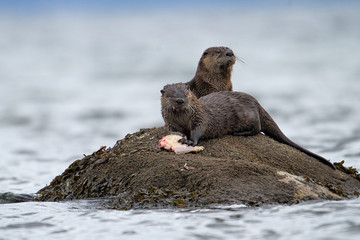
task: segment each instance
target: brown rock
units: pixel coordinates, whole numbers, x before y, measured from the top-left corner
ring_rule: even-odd
[[[62,175],[58,176],[47,186],[40,190],[38,200],[45,201],[55,201],[90,198],[105,198],[104,203],[106,207],[119,209],[142,208],[188,207],[205,206],[213,204],[243,204],[255,206],[266,204],[292,204],[307,200],[329,199],[334,200],[350,198],[358,194],[360,187],[359,175],[353,168],[347,173],[343,170],[333,170],[315,159],[287,145],[279,143],[264,135],[260,134],[251,137],[227,136],[219,138],[199,141],[206,148],[202,153],[179,155],[158,149],[158,141],[169,132],[163,127],[142,130],[136,133],[128,135],[113,147],[108,149],[104,147],[90,155],[76,161],[67,168]],[[341,163],[336,165],[340,169],[347,169]]]

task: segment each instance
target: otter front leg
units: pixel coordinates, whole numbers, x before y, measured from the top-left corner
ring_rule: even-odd
[[[200,128],[196,128],[190,132],[190,141],[192,142],[191,145],[197,145],[199,140],[203,135],[203,131]]]
[[[201,130],[197,128],[195,129],[190,132],[190,136],[187,138],[183,138],[179,140],[180,143],[190,145],[197,145],[197,144],[199,140],[203,135],[203,131],[201,131]]]

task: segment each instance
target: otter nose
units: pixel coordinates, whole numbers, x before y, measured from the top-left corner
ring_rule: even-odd
[[[182,99],[177,99],[176,102],[178,104],[183,104],[184,102],[184,100]]]
[[[233,57],[231,56],[235,56],[234,55],[232,51],[227,51],[226,54],[226,56]]]

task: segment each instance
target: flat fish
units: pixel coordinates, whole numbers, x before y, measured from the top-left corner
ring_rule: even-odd
[[[160,140],[159,141],[159,148],[162,149],[173,151],[177,154],[180,154],[194,152],[199,152],[204,150],[204,147],[202,146],[191,146],[184,144],[183,144],[178,141],[184,137],[181,136],[172,134],[164,137]]]

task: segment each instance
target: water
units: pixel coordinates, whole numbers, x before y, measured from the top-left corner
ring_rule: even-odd
[[[167,210],[151,210],[121,211],[98,209],[93,206],[97,202],[87,201],[80,201],[56,203],[22,203],[5,205],[1,212],[1,229],[3,239],[40,239],[44,237],[50,239],[98,239],[102,237],[109,239],[223,239],[358,239],[360,228],[359,219],[356,215],[360,207],[360,203],[357,199],[352,201],[307,203],[294,206],[269,206],[258,209],[250,209],[243,206],[232,206],[207,209]]]
[[[37,239],[43,237],[54,239],[98,239],[105,236],[109,239],[356,239],[360,236],[360,199],[334,202],[314,202],[291,206],[266,206],[254,209],[241,206],[220,206],[210,209],[116,211],[103,209],[97,200],[54,203],[22,202],[49,182],[75,160],[96,150],[102,145],[111,146],[127,134],[142,128],[163,125],[160,110],[160,89],[167,83],[188,81],[194,75],[197,63],[205,48],[220,45],[229,46],[245,63],[236,62],[233,75],[234,89],[253,94],[271,114],[285,133],[296,142],[334,161],[345,160],[346,165],[360,168],[360,97],[360,62],[360,19],[359,8],[343,7],[334,9],[330,8],[301,9],[287,8],[267,10],[259,9],[239,9],[208,12],[182,12],[87,14],[63,13],[16,16],[4,13],[0,14],[0,84],[0,143],[2,147],[0,165],[0,199],[4,204],[0,204],[0,239]]]

